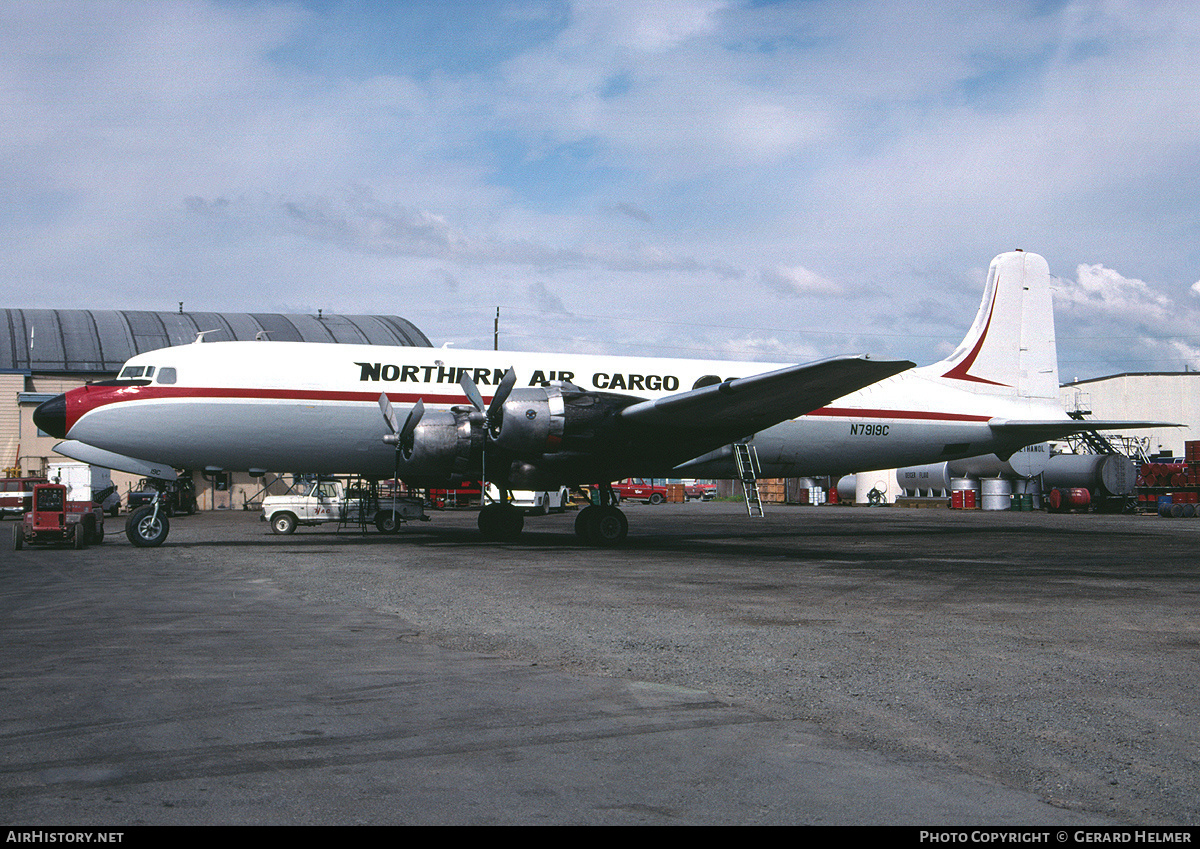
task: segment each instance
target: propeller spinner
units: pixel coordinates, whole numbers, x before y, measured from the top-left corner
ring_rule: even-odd
[[[407,460],[413,453],[415,429],[424,415],[424,405],[422,400],[418,399],[406,418],[403,426],[398,426],[398,420],[393,407],[385,392],[379,398],[379,405],[385,421],[389,429],[390,433],[383,438],[385,443],[396,445],[398,454],[403,454]]]
[[[485,415],[488,435],[493,438],[498,435],[503,417],[503,407],[514,387],[517,379],[515,368],[510,368],[497,386],[490,405],[485,407],[482,395],[477,385],[468,374],[464,373],[460,380],[460,385],[467,397],[479,412]]]

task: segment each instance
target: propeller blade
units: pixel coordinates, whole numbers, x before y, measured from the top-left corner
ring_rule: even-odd
[[[411,411],[409,413],[399,434],[399,444],[406,447],[410,446],[412,442],[414,433],[416,428],[423,416],[425,408],[422,400],[418,399]]]
[[[379,396],[378,402],[386,424],[392,434],[396,434],[398,430],[398,422],[393,408],[385,392],[384,393]]]
[[[484,404],[482,396],[478,387],[468,374],[464,373],[460,380],[460,385],[467,397],[480,413],[486,413],[486,408]]]
[[[498,427],[503,406],[510,394],[517,380],[515,369],[510,367],[499,384],[487,412],[488,417],[494,426]]]

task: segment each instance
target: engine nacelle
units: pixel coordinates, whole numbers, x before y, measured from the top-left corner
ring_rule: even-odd
[[[488,423],[492,431],[485,436],[484,414],[471,407],[459,406],[447,411],[427,411],[413,431],[411,446],[400,446],[398,476],[412,486],[445,486],[479,478],[484,458],[488,465],[487,477],[504,474],[519,489],[526,480],[566,482],[593,474],[597,448],[613,445],[610,429],[616,412],[638,399],[607,393],[589,392],[568,383],[552,383],[540,386],[514,389],[505,401],[497,421]]]
[[[553,384],[547,386],[514,389],[504,404],[498,430],[494,434],[494,444],[500,449],[522,457],[533,457],[559,450],[566,430],[566,407],[562,385]]]
[[[472,408],[456,407],[449,411],[432,411],[425,414],[414,430],[411,450],[401,449],[398,458],[398,474],[406,483],[419,486],[440,486],[478,477],[484,440],[483,417]]]

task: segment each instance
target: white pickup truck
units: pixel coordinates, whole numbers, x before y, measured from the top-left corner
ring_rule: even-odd
[[[298,481],[286,495],[265,497],[263,501],[263,520],[269,522],[273,532],[279,534],[292,534],[298,525],[313,526],[331,522],[353,524],[361,521],[372,522],[381,533],[395,533],[403,522],[414,520],[428,521],[421,499],[410,497],[383,495],[374,500],[354,496],[348,497],[343,483],[335,480]]]
[[[565,511],[571,503],[569,489],[564,486],[555,491],[537,491],[511,490],[510,504],[526,513],[533,515],[544,515],[551,512],[561,513]],[[494,483],[488,481],[484,494],[484,504],[496,503],[499,499],[498,490]]]

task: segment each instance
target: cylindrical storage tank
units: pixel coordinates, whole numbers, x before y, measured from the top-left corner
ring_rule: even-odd
[[[947,462],[935,463],[901,468],[896,470],[896,481],[898,486],[906,492],[919,497],[927,493],[951,490],[950,477]]]
[[[1036,476],[1044,470],[1050,458],[1048,443],[1040,443],[1020,449],[1006,461],[1000,460],[996,454],[983,455],[950,461],[945,464],[948,468],[948,474],[954,477],[990,478],[1003,477],[1011,478]]]
[[[1002,478],[985,478],[980,480],[981,496],[981,509],[987,511],[998,511],[1012,509],[1012,481]]]
[[[839,503],[853,504],[855,500],[857,483],[855,474],[844,476],[838,480],[835,488],[838,498]]]
[[[1098,491],[1108,495],[1119,496],[1133,494],[1137,475],[1137,470],[1134,462],[1124,455],[1090,455],[1058,454],[1050,457],[1043,472],[1043,480],[1047,488],[1072,489],[1080,488]]]

